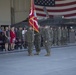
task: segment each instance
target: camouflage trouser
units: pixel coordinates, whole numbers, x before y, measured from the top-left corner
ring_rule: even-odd
[[[67,38],[66,37],[62,37],[61,44],[63,45],[67,44]]]
[[[58,38],[58,46],[61,45],[61,38]]]
[[[35,46],[36,52],[40,52],[41,46],[41,42],[37,41],[39,42],[35,42]]]
[[[48,41],[49,42],[44,42],[44,46],[48,54],[49,52],[50,54],[51,45],[52,44]]]
[[[33,43],[28,43],[28,53],[31,54],[33,49]]]
[[[53,39],[53,44],[56,45],[58,45],[58,39],[56,38]]]

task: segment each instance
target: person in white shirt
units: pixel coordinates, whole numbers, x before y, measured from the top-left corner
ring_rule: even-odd
[[[25,39],[25,35],[27,31],[25,27],[24,27],[22,31],[22,35],[23,43],[23,47],[26,48],[27,46],[26,40]]]

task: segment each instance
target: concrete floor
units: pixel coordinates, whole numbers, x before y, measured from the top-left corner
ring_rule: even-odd
[[[27,56],[28,52],[27,54],[27,51],[19,52],[10,53],[0,54],[0,75],[76,75],[76,46],[69,46],[69,47],[53,48],[51,50],[51,56],[48,57],[44,56],[46,53],[45,49],[41,50],[41,52],[39,56],[33,55],[35,56]],[[35,53],[35,51],[32,52]]]

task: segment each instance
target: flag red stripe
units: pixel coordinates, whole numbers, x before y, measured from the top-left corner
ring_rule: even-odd
[[[38,15],[36,16],[41,16],[45,17],[47,15],[45,14],[35,13]]]
[[[72,17],[70,16],[76,16],[76,13],[72,13],[74,14],[68,14],[63,16],[66,17],[70,17],[68,16]]]
[[[64,17],[75,16],[76,16],[76,13],[72,13],[74,14],[68,14],[64,15]],[[46,15],[41,14],[37,13],[38,16],[41,16],[46,17]],[[53,15],[48,15],[51,17],[53,17]]]
[[[49,12],[64,12],[69,11],[76,10],[76,7],[73,8],[63,9],[56,10],[48,9],[46,10]],[[37,11],[43,11],[43,9],[36,8]]]

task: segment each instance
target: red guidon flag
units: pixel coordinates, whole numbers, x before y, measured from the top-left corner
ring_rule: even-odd
[[[36,13],[34,5],[34,1],[32,0],[31,1],[31,10],[29,16],[29,22],[30,26],[32,26],[35,31],[38,32],[39,32],[39,28],[38,21],[36,15]]]

